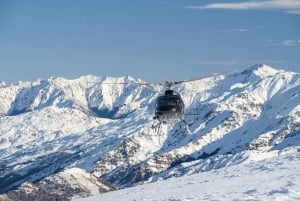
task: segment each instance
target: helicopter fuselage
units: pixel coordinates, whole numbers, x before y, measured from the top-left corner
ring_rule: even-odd
[[[184,117],[184,104],[180,95],[172,90],[166,90],[165,94],[158,97],[156,101],[155,115],[154,118],[155,119],[162,123],[176,123],[182,121]]]

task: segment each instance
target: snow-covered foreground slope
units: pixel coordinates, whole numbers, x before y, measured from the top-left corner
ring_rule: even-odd
[[[249,162],[202,173],[198,173],[187,176],[160,181],[154,183],[146,184],[102,194],[101,195],[75,200],[78,201],[114,201],[118,200],[127,201],[189,201],[220,200],[224,201],[231,200],[248,200],[289,201],[300,200],[300,152],[296,153],[291,153],[279,156],[269,156],[270,158],[253,162]],[[250,154],[249,157],[253,156],[257,154]]]
[[[75,197],[83,197],[116,189],[202,172],[210,171],[249,162],[248,152],[256,151],[259,158],[265,153],[281,153],[285,150],[295,151],[299,149],[300,143],[300,74],[276,69],[263,65],[255,65],[242,72],[228,75],[221,74],[178,84],[172,88],[180,93],[185,104],[187,128],[181,130],[179,125],[163,125],[159,132],[154,129],[157,122],[152,120],[156,98],[165,90],[160,84],[144,85],[144,81],[128,76],[119,78],[86,76],[73,80],[58,78],[13,84],[0,83],[0,193],[4,194],[0,200],[32,200],[37,197],[46,200],[68,200]],[[28,198],[24,199],[25,194]]]

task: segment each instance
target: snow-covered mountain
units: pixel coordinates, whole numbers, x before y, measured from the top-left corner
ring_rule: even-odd
[[[227,201],[239,200],[244,201],[266,201],[293,201],[300,200],[300,186],[299,182],[300,174],[299,168],[300,158],[300,153],[288,154],[268,158],[254,162],[244,163],[233,166],[226,167],[216,170],[175,178],[137,186],[107,193],[93,196],[86,198],[76,199],[76,201],[115,201],[117,200],[128,201],[210,201],[214,200]],[[257,155],[250,154],[249,157],[257,157]]]
[[[86,76],[73,80],[54,78],[32,82],[21,82],[14,84],[0,83],[0,194],[0,200],[67,200],[77,197],[82,197],[149,182],[232,166],[249,161],[249,153],[257,152],[260,159],[274,155],[299,151],[300,141],[300,74],[272,68],[266,65],[256,65],[239,73],[224,75],[220,74],[179,84],[173,88],[182,95],[185,106],[187,128],[183,130],[179,125],[163,125],[158,133],[154,128],[157,123],[152,120],[156,97],[164,91],[164,87],[158,84],[141,85],[144,81],[128,76],[119,78]]]

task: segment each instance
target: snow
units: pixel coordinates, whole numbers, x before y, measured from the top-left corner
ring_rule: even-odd
[[[78,168],[69,168],[60,173],[59,174],[58,176],[66,181],[68,181],[70,185],[77,186],[78,186],[82,189],[84,189],[90,193],[93,194],[98,194],[99,192],[99,186],[106,190],[108,190],[110,189],[97,180],[98,179],[86,171],[82,169]]]
[[[262,77],[271,76],[273,76],[279,72],[279,70],[277,70],[265,64],[257,64],[252,67],[252,68],[254,72],[254,74],[255,74]]]
[[[211,193],[207,190],[213,186],[226,188],[209,177],[232,185],[229,190],[241,196],[236,199],[250,199],[253,194],[240,192],[234,189],[235,184],[230,181],[225,181],[227,173],[235,170],[240,177],[232,177],[237,180],[245,176],[248,180],[247,172],[252,171],[264,178],[259,171],[254,168],[255,163],[264,164],[282,160],[289,163],[287,156],[291,153],[293,160],[298,161],[297,151],[290,153],[283,150],[298,150],[300,145],[300,74],[275,69],[265,65],[256,65],[240,73],[225,75],[220,74],[184,82],[171,88],[179,92],[185,103],[186,119],[187,125],[183,125],[187,129],[183,129],[178,125],[163,125],[158,133],[154,128],[158,122],[152,120],[156,97],[164,91],[164,87],[159,84],[143,85],[144,81],[128,76],[115,78],[109,77],[84,76],[73,80],[58,78],[13,84],[2,83],[0,90],[0,170],[0,194],[24,184],[33,185],[48,178],[64,178],[64,182],[83,189],[87,186],[92,194],[96,194],[98,189],[97,178],[121,188],[149,182],[157,182],[164,184],[162,180],[171,179],[178,176],[195,178],[191,181],[192,190],[204,188],[206,194],[199,197],[202,201]],[[188,196],[170,192],[166,197],[152,198],[159,200],[188,200]],[[197,186],[196,177],[199,181],[203,178],[210,182],[202,182],[203,187]],[[179,190],[179,186],[169,186],[172,184],[164,183],[168,187]],[[197,201],[197,196],[187,190],[186,194],[192,194]],[[227,199],[234,199],[229,195],[222,195]],[[250,187],[243,192],[254,192]],[[160,189],[152,190],[160,195]],[[285,185],[278,182],[279,189]],[[268,193],[272,193],[269,185]],[[256,187],[256,193],[261,191]],[[261,194],[260,199],[266,198]],[[215,198],[223,200],[220,196]],[[60,184],[60,180],[54,181]],[[212,194],[218,193],[212,190]],[[261,182],[260,178],[255,178]]]
[[[209,200],[286,200],[300,200],[300,152],[276,156],[265,159],[227,167],[207,172],[198,173],[187,176],[165,180],[110,192],[103,194],[86,198],[82,198],[75,201],[113,201],[117,200],[128,201],[176,201]]]

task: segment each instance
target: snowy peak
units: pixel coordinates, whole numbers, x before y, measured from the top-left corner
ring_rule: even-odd
[[[271,67],[265,64],[257,64],[249,68],[242,72],[242,73],[247,74],[253,74],[262,78],[268,77],[269,76],[273,76],[280,72],[283,72],[283,70],[278,70]]]
[[[72,80],[69,80],[58,77],[56,78],[52,77],[46,80],[38,80],[31,83],[29,82],[24,83],[20,82],[16,85],[3,85],[0,91],[0,96],[3,100],[0,104],[0,114],[12,116],[36,110],[40,110],[50,106],[54,106],[60,108],[71,108],[81,110],[87,113],[93,114],[97,116],[99,115],[104,117],[113,116],[112,114],[108,115],[102,115],[98,113],[116,113],[119,108],[125,106],[136,108],[138,106],[127,106],[132,104],[133,98],[132,94],[137,95],[141,92],[146,92],[150,93],[149,88],[143,87],[136,83],[145,83],[144,81],[128,76],[116,78],[110,77],[103,78],[89,75]],[[140,99],[144,99],[141,96]],[[131,110],[128,107],[127,110]]]

